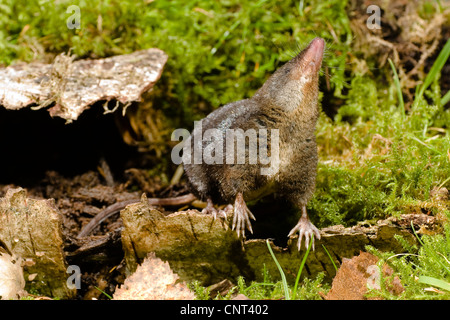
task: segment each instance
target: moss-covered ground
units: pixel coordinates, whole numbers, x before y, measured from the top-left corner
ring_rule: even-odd
[[[444,189],[450,189],[450,84],[449,53],[450,9],[445,1],[419,1],[415,4],[383,5],[380,30],[369,29],[366,23],[370,16],[365,10],[363,1],[354,2],[333,0],[318,1],[234,0],[218,1],[194,0],[180,1],[82,0],[78,1],[4,0],[0,5],[0,64],[8,65],[17,61],[52,60],[55,55],[69,51],[79,57],[101,57],[127,53],[146,48],[157,47],[167,52],[169,57],[165,70],[151,97],[151,109],[164,121],[164,128],[192,127],[192,123],[223,104],[251,96],[275,69],[316,36],[324,37],[328,44],[320,79],[322,113],[316,129],[320,158],[316,193],[307,207],[319,228],[335,224],[352,225],[361,220],[372,220],[405,213],[424,213],[437,216],[444,221],[450,216],[449,196]],[[450,237],[447,227],[442,235],[423,236],[424,247],[410,249],[411,255],[384,259],[391,263],[409,289],[402,298],[448,298],[450,278]],[[272,297],[281,286],[247,285],[240,283],[240,289],[252,297]],[[74,3],[80,10],[80,29],[69,29],[67,25],[75,13],[66,9]],[[432,277],[446,283],[447,287],[424,291],[431,284],[418,281],[420,276]],[[306,286],[318,287],[316,282],[307,279]],[[168,131],[161,133],[161,139],[170,140]],[[170,175],[175,167],[163,165]],[[162,147],[161,159],[170,149]],[[255,293],[253,288],[264,288]]]

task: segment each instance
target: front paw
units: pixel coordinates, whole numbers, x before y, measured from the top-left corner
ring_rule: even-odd
[[[302,217],[297,224],[290,232],[288,236],[289,237],[293,236],[294,234],[298,232],[299,233],[298,244],[298,249],[300,252],[302,240],[303,236],[305,239],[305,248],[307,249],[310,242],[311,240],[312,242],[312,249],[315,250],[314,243],[316,237],[319,241],[321,237],[320,235],[320,231],[310,222],[308,218],[306,218],[306,219]]]

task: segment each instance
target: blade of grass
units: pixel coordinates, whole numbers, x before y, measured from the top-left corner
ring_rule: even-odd
[[[437,3],[440,11],[441,12],[445,11],[444,10],[444,9],[441,3],[440,4],[440,0],[436,0]]]
[[[285,274],[281,266],[277,260],[273,252],[268,239],[266,241],[268,249],[279,271],[282,279],[283,288],[285,295],[285,300],[291,300],[288,286]]]
[[[300,16],[303,17],[304,15],[304,0],[300,0],[299,5],[297,7],[298,11]]]
[[[292,299],[295,299],[296,297],[297,289],[301,274],[304,266],[306,262],[307,256],[308,256],[312,246],[313,238],[311,238],[311,239],[306,252],[304,255],[299,268],[296,279],[294,288],[292,294]]]
[[[416,106],[422,97],[425,91],[440,72],[445,63],[450,55],[450,39],[449,39],[439,54],[437,58],[426,77],[425,78],[424,82],[420,88],[418,93],[415,98],[414,97],[413,107]]]
[[[405,110],[403,97],[399,79],[395,66],[391,59],[389,58],[388,60],[394,74],[394,82],[396,86],[397,90],[399,104],[399,108],[400,108],[402,114],[402,118],[405,119]]]
[[[211,50],[211,55],[214,55],[217,51],[222,45],[228,37],[232,31],[238,27],[242,21],[238,20],[227,30],[224,32],[222,36],[217,43]]]
[[[418,235],[415,230],[413,224],[412,220],[411,223],[411,227],[413,231],[414,234],[421,245],[424,249],[430,256],[437,257],[436,252],[434,252],[428,249]],[[448,274],[450,274],[450,269],[446,266],[437,258],[435,260],[437,261]]]
[[[438,187],[438,189],[441,189],[449,180],[450,182],[450,177],[449,177],[443,181]]]
[[[322,246],[328,256],[334,267],[336,272],[338,271],[338,269],[332,258],[330,254],[324,245],[322,243]]]
[[[447,104],[450,100],[450,89],[441,99],[441,104],[443,105]]]
[[[94,288],[103,294],[109,299],[111,300],[113,299],[112,296],[111,296],[104,291],[99,288],[95,286],[94,287]]]
[[[429,149],[437,153],[438,154],[442,154],[442,152],[432,147],[431,147],[419,139],[413,136],[410,136],[410,138],[416,141],[424,146]]]
[[[448,283],[442,280],[427,276],[419,276],[418,282],[440,288],[441,289],[448,291],[450,291],[450,283]]]

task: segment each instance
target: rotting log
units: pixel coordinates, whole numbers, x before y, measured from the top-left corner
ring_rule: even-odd
[[[401,236],[410,243],[415,243],[416,239],[408,227],[399,225],[394,217],[385,220],[381,220],[375,225],[368,226],[358,225],[346,228],[341,225],[333,226],[321,229],[321,239],[315,241],[315,250],[309,253],[305,267],[302,272],[302,276],[314,277],[320,272],[324,272],[326,279],[330,280],[335,276],[336,272],[333,262],[338,268],[344,258],[349,259],[363,251],[368,244],[381,251],[399,253],[404,250],[395,237],[397,235]],[[262,272],[263,264],[274,279],[280,279],[279,272],[273,260],[268,254],[268,248],[265,240],[256,239],[245,241],[245,255],[250,267],[254,272],[256,280],[262,281]],[[303,245],[301,252],[297,250],[297,237],[289,239],[287,248],[277,247],[270,243],[277,259],[286,274],[288,281],[293,282],[297,275],[302,260],[306,250]],[[426,216],[430,222],[424,222],[430,226],[435,224],[435,218]],[[404,215],[401,220],[411,220],[415,215]]]
[[[243,258],[242,253],[242,246],[234,231],[230,229],[228,222],[221,219],[215,219],[210,215],[205,215],[195,210],[180,211],[166,216],[153,207],[149,206],[145,200],[138,203],[130,205],[120,212],[124,227],[122,234],[122,243],[128,272],[132,273],[147,255],[153,251],[161,260],[168,261],[172,269],[179,275],[182,280],[191,280],[196,279],[204,283],[214,283],[226,277],[237,277],[241,271],[239,257]]]
[[[0,104],[7,109],[16,110],[38,104],[33,108],[42,108],[53,105],[49,110],[50,116],[58,116],[70,122],[76,120],[82,112],[95,102],[104,100],[109,101],[113,99],[125,105],[134,101],[140,101],[141,95],[152,88],[161,75],[164,66],[168,57],[162,50],[151,48],[153,49],[142,50],[129,54],[94,60],[86,59],[74,61],[74,57],[63,54],[58,55],[52,64],[46,64],[38,62],[15,64],[0,70]]]
[[[122,242],[128,270],[131,273],[149,252],[155,252],[158,257],[167,262],[183,281],[196,279],[205,285],[213,284],[226,278],[234,279],[240,274],[246,278],[261,281],[264,266],[275,280],[279,278],[279,272],[268,250],[266,240],[258,239],[240,241],[230,227],[232,219],[231,214],[226,219],[215,219],[210,215],[203,214],[196,210],[188,210],[165,215],[145,202],[141,202],[129,206],[120,212],[124,227],[122,234]],[[331,280],[336,272],[332,262],[339,266],[343,258],[351,258],[365,250],[365,246],[370,245],[382,251],[402,252],[402,248],[394,235],[400,235],[413,244],[416,240],[410,229],[412,220],[416,228],[434,229],[438,223],[433,216],[410,214],[399,217],[381,220],[375,225],[359,225],[348,228],[339,225],[321,229],[321,239],[315,241],[315,251],[310,252],[302,275],[313,277],[323,271],[327,279]],[[289,281],[294,281],[305,252],[304,248],[299,252],[297,248],[297,237],[290,239],[286,248],[277,247],[271,243],[273,250]]]
[[[67,280],[70,275],[67,271],[67,265],[63,248],[62,225],[62,219],[53,199],[47,200],[39,200],[28,198],[26,190],[21,188],[7,190],[6,196],[0,199],[0,239],[15,256],[19,257],[23,260],[24,275],[26,283],[26,290],[32,289],[40,294],[65,299],[75,298],[76,289],[67,287]]]
[[[226,219],[220,218],[215,219],[196,210],[181,211],[166,215],[149,205],[144,196],[142,201],[128,206],[121,212],[123,227],[121,238],[128,274],[134,272],[143,259],[151,252],[164,261],[168,261],[171,267],[183,281],[198,280],[204,285],[216,283],[224,279],[234,280],[241,275],[247,279],[261,281],[264,266],[274,280],[279,279],[279,272],[267,248],[266,239],[253,239],[242,242],[231,228],[232,214],[228,215]],[[0,240],[12,253],[25,261],[24,270],[26,289],[32,288],[42,294],[66,299],[75,297],[76,290],[67,288],[67,266],[62,233],[61,215],[52,200],[39,200],[28,198],[25,189],[8,189],[6,196],[0,199]],[[402,248],[394,236],[400,235],[410,242],[415,242],[417,238],[410,232],[411,224],[423,233],[432,233],[439,230],[440,223],[435,217],[422,214],[408,214],[398,217],[381,220],[375,225],[362,224],[348,228],[339,225],[321,229],[322,238],[315,243],[315,251],[310,252],[302,275],[312,277],[323,271],[326,277],[331,280],[336,274],[332,261],[339,266],[344,258],[351,258],[365,250],[365,245],[371,245],[382,251],[402,252]],[[292,238],[285,249],[270,244],[290,283],[294,280],[305,250],[297,251],[297,238]],[[71,255],[89,255],[105,246],[105,239],[96,243],[90,242]],[[324,248],[329,252],[330,258]]]

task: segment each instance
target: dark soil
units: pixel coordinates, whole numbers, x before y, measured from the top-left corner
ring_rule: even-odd
[[[162,160],[152,153],[139,153],[136,148],[124,143],[117,125],[118,114],[103,115],[102,103],[98,103],[82,114],[78,120],[71,124],[66,124],[62,119],[49,117],[48,112],[27,110],[10,111],[0,108],[0,135],[2,139],[0,163],[0,197],[4,196],[8,188],[19,187],[27,188],[29,197],[43,199],[53,198],[62,216],[65,250],[68,263],[79,265],[83,273],[81,290],[77,291],[79,299],[108,299],[102,292],[112,295],[117,284],[124,282],[124,265],[120,235],[122,224],[117,214],[105,221],[86,238],[76,239],[82,227],[104,208],[116,202],[131,199],[138,200],[144,191],[148,197],[168,197],[181,195],[188,192],[183,182],[171,186],[161,179],[162,174],[154,173]],[[254,225],[254,238],[275,238],[278,245],[284,245],[287,238],[285,232],[298,218],[287,205],[278,203],[272,198],[265,202],[261,201],[252,210],[258,218]],[[407,74],[415,66],[407,61],[417,61],[422,53],[416,50],[421,44],[406,43],[400,36],[399,27],[394,18],[404,11],[409,1],[401,1],[391,7],[390,13],[382,22],[386,27],[383,33],[373,35],[393,44],[399,54],[399,58]],[[320,88],[325,93],[323,101],[325,111],[332,118],[344,100],[337,100],[324,88]],[[450,35],[450,26],[444,26],[438,48],[424,62],[423,72],[427,72]],[[450,90],[450,62],[442,69],[441,88],[443,94]],[[353,1],[351,20],[367,19],[366,11],[360,11],[362,1]],[[372,47],[362,54],[373,57],[383,57],[386,47]],[[273,207],[290,219],[267,214],[274,211]],[[283,220],[286,224],[279,227],[280,233],[272,227]],[[414,90],[406,87],[406,96]],[[180,208],[161,208],[161,210],[175,210]],[[411,80],[417,80],[417,75],[411,75]],[[362,40],[361,48],[368,44]]]
[[[116,202],[131,199],[139,200],[143,191],[150,197],[161,197],[176,196],[187,192],[183,186],[169,186],[159,178],[149,176],[147,169],[154,167],[154,155],[137,153],[136,147],[130,147],[124,143],[115,123],[114,115],[103,115],[101,107],[95,105],[71,125],[58,118],[51,119],[46,112],[26,110],[8,111],[0,108],[0,135],[8,139],[2,139],[3,155],[0,159],[0,166],[3,170],[0,175],[0,197],[5,195],[7,188],[20,187],[26,188],[29,197],[39,199],[55,199],[55,204],[61,213],[67,263],[78,265],[83,272],[81,290],[78,290],[79,298],[107,298],[100,290],[112,295],[117,284],[122,283],[124,279],[123,256],[120,235],[122,224],[118,214],[108,219],[95,229],[92,235],[82,239],[77,239],[77,235],[85,224],[104,208]]]
[[[0,176],[0,197],[4,196],[8,188],[21,187],[26,188],[29,197],[39,199],[55,199],[55,203],[61,214],[66,257],[68,265],[78,265],[82,271],[82,283],[78,295],[78,299],[109,299],[102,291],[111,296],[117,285],[123,283],[125,272],[121,239],[122,221],[117,213],[100,224],[89,236],[80,239],[76,238],[82,227],[104,208],[117,202],[132,199],[139,200],[144,191],[148,197],[173,197],[189,193],[183,180],[179,183],[171,186],[163,182],[158,174],[150,174],[149,169],[154,168],[159,160],[153,154],[137,152],[135,147],[130,147],[123,142],[115,122],[114,115],[103,115],[101,107],[95,105],[72,124],[66,124],[59,118],[51,119],[46,112],[26,110],[20,111],[7,111],[0,108],[0,135],[9,137],[2,146],[7,157],[0,157],[0,168],[5,168]],[[253,224],[255,233],[246,238],[273,238],[276,245],[285,246],[288,238],[286,232],[298,219],[297,211],[288,204],[273,197],[269,197],[251,207],[258,219]],[[177,207],[166,207],[159,210],[169,213],[183,208]],[[21,130],[16,129],[16,123],[22,123]],[[278,211],[277,215],[269,214]]]

